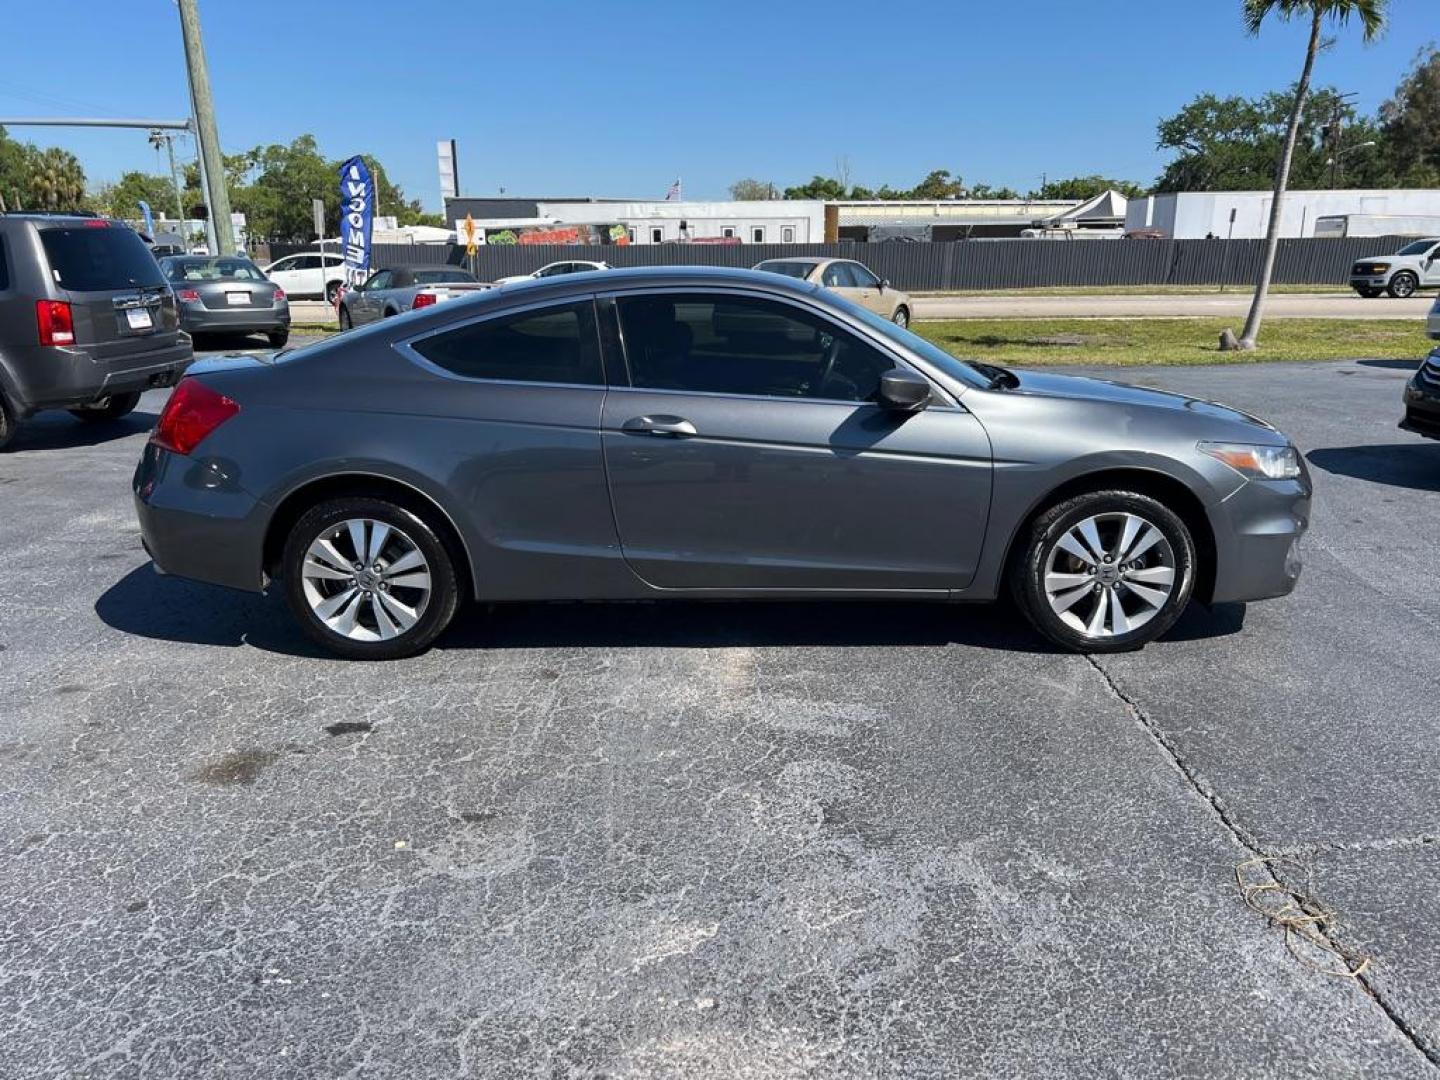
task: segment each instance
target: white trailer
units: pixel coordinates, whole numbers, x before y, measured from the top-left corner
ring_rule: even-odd
[[[1440,236],[1440,215],[1343,214],[1318,217],[1315,222],[1315,237],[1371,237],[1390,236],[1417,237]]]

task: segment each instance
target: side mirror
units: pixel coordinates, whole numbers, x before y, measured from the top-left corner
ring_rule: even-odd
[[[911,413],[923,410],[931,401],[931,388],[929,382],[920,375],[902,368],[895,368],[881,374],[878,398],[880,406],[891,411]]]
[[[881,279],[879,283],[879,291],[883,292],[892,285],[888,279]]]

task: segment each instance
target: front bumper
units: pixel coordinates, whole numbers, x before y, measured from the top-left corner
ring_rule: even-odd
[[[269,509],[237,483],[238,466],[226,459],[200,454],[184,457],[150,443],[145,448],[131,484],[144,547],[160,572],[249,592],[263,589],[263,542]]]
[[[1399,424],[1399,428],[1433,439],[1440,439],[1440,349],[1436,349],[1406,385],[1403,395],[1405,415]]]
[[[270,307],[238,307],[231,309],[211,309],[198,302],[183,303],[179,305],[180,324],[187,333],[245,333],[289,330],[291,318],[288,302]]]
[[[1388,286],[1388,276],[1358,276],[1352,275],[1350,279],[1350,286],[1357,291],[1366,290],[1385,290]]]
[[[1220,520],[1216,521],[1216,575],[1211,599],[1213,603],[1257,601],[1287,595],[1296,587],[1302,568],[1300,541],[1309,525],[1312,487],[1308,473],[1304,473],[1294,480],[1250,480],[1240,486],[1212,511]]]

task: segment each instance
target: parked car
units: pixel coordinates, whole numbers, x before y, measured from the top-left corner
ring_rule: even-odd
[[[1406,410],[1405,415],[1399,425],[1402,429],[1433,439],[1440,439],[1440,348],[1436,348],[1428,357],[1407,384],[1403,394],[1403,401]],[[1440,336],[1432,332],[1432,338]]]
[[[195,339],[208,334],[265,334],[272,348],[281,348],[288,342],[291,319],[288,301],[282,288],[269,280],[255,264],[245,257],[173,256],[159,259],[160,268],[170,282],[177,301],[181,327]]]
[[[505,276],[495,280],[495,284],[503,285],[576,273],[599,271],[611,269],[610,265],[604,261],[566,260],[548,264],[529,274]]]
[[[426,307],[477,291],[493,288],[491,283],[481,282],[472,274],[455,266],[401,266],[381,269],[373,273],[363,284],[342,290],[339,303],[338,319],[341,330],[401,314],[418,307]]]
[[[42,409],[65,408],[84,421],[112,420],[132,412],[144,390],[175,385],[192,359],[191,339],[180,330],[174,295],[142,239],[124,222],[91,216],[56,214],[0,213],[0,447],[12,440],[19,422]]]
[[[271,263],[263,268],[265,275],[284,290],[291,299],[324,299],[333,306],[345,280],[343,256],[335,253],[304,252],[284,257]]]
[[[1208,602],[1256,600],[1291,592],[1300,572],[1299,541],[1308,524],[1311,483],[1296,447],[1265,422],[1214,403],[1092,379],[967,363],[836,293],[780,275],[695,267],[625,269],[492,291],[281,354],[201,362],[172,394],[133,478],[142,538],[158,569],[184,577],[254,591],[278,580],[304,631],[334,652],[354,658],[389,658],[421,651],[447,626],[461,599],[878,598],[993,600],[1007,586],[1038,630],[1063,647],[1097,653],[1137,648],[1168,630],[1193,597]]]
[[[754,266],[755,270],[771,272],[818,284],[903,327],[907,327],[912,316],[913,304],[908,295],[895,289],[862,264],[851,260],[814,258],[785,258],[764,261]]]
[[[1384,292],[1395,298],[1407,298],[1422,288],[1440,288],[1440,239],[1432,238],[1411,242],[1391,256],[1369,257],[1356,261],[1352,267],[1350,284],[1362,297],[1373,298]]]

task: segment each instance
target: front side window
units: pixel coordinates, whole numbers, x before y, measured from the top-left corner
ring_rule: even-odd
[[[863,288],[878,288],[879,280],[869,269],[858,263],[847,263],[847,267],[855,286]]]
[[[847,263],[830,263],[825,269],[822,276],[822,284],[829,288],[842,288],[851,287],[855,284]]]
[[[382,290],[390,287],[392,278],[392,272],[388,270],[381,270],[372,275],[363,285],[364,291]]]
[[[1410,244],[1402,248],[1397,254],[1401,256],[1411,256],[1422,255],[1434,244],[1434,240],[1422,240]]]
[[[588,300],[491,318],[456,327],[414,342],[412,348],[430,362],[447,371],[465,378],[590,385],[604,385],[592,302]]]
[[[896,365],[883,353],[824,318],[788,304],[759,298],[697,294],[621,297],[619,307],[625,351],[634,387],[728,394],[855,401],[875,400],[881,374]]]
[[[286,268],[301,270],[319,269],[321,266],[320,256],[314,255],[298,256],[293,266]]]

